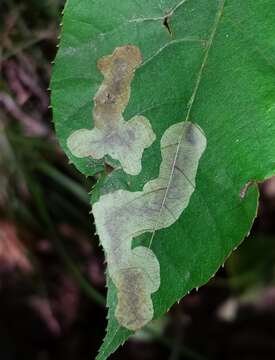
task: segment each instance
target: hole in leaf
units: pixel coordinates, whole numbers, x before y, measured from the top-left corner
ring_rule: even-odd
[[[163,21],[163,25],[167,30],[170,35],[172,35],[172,32],[170,24],[170,18],[169,16],[165,16]]]
[[[104,166],[105,174],[109,175],[115,168],[109,164],[108,165],[105,161]]]

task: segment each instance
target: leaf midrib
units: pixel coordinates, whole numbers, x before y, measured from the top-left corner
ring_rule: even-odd
[[[185,122],[189,120],[190,116],[198,91],[201,81],[204,70],[208,60],[210,50],[211,50],[213,43],[220,21],[222,17],[225,5],[225,0],[221,0],[217,12],[215,19],[210,36],[207,42],[207,46],[203,60],[197,76],[197,79],[191,96],[188,105],[188,109],[186,117]],[[161,217],[161,214],[165,205],[168,193],[170,189],[174,173],[177,160],[179,154],[179,150],[183,139],[183,133],[179,139],[178,144],[174,158],[172,166],[171,171],[167,185],[166,191],[160,208],[158,217],[155,224],[149,244],[149,248],[151,248],[153,240],[155,236],[157,227]]]

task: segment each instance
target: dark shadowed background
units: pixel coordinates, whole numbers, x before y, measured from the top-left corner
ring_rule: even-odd
[[[85,179],[69,164],[54,136],[48,89],[51,72],[51,61],[55,58],[63,0],[0,0],[0,340],[0,360],[65,360],[94,359],[104,336],[106,325],[104,259],[94,232],[89,203],[88,193],[95,179]],[[260,185],[261,195],[258,217],[249,236],[238,250],[234,252],[225,265],[207,285],[185,297],[179,304],[174,306],[166,317],[150,326],[130,340],[111,358],[138,360],[156,359],[217,360],[264,360],[275,359],[275,180],[271,179]]]

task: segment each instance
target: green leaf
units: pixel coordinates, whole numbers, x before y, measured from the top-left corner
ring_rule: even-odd
[[[106,162],[116,169],[102,177],[96,188],[95,200],[101,195],[121,189],[131,192],[142,191],[144,185],[158,177],[161,161],[160,141],[165,131],[174,124],[188,120],[199,125],[207,137],[207,147],[200,161],[196,179],[196,187],[189,204],[180,217],[172,226],[157,230],[151,248],[160,263],[160,289],[152,295],[155,318],[159,318],[191,289],[205,284],[248,233],[257,211],[258,190],[254,183],[274,174],[275,164],[275,44],[274,39],[275,25],[273,17],[275,6],[274,0],[253,1],[225,0],[155,0],[147,1],[69,0],[66,5],[62,38],[52,77],[52,104],[57,135],[64,150],[79,170],[87,176],[103,171]],[[139,48],[143,61],[136,71],[131,83],[131,93],[123,117],[127,122],[135,116],[145,117],[150,123],[156,138],[152,145],[143,149],[140,174],[134,176],[126,172],[108,154],[104,159],[80,158],[74,156],[67,147],[67,142],[72,133],[81,129],[92,129],[94,125],[92,115],[94,104],[93,100],[104,79],[97,66],[97,61],[114,53],[115,49],[130,44]],[[115,287],[109,279],[108,302],[109,312],[107,334],[98,359],[104,360],[131,335],[130,331],[118,325],[115,315],[117,300]],[[149,246],[151,232],[134,238],[134,246]]]

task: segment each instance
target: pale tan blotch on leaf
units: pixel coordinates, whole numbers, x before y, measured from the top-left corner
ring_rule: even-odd
[[[120,47],[116,48],[112,55],[106,56],[100,59],[97,64],[98,68],[104,76],[104,80],[94,98],[94,104],[93,115],[94,127],[92,130],[82,129],[76,131],[70,135],[67,141],[67,145],[73,155],[80,158],[90,156],[96,159],[100,159],[108,154],[114,159],[119,161],[124,171],[132,175],[137,175],[141,170],[141,160],[144,149],[150,147],[155,140],[155,135],[151,127],[149,120],[143,116],[135,116],[128,121],[124,121],[123,113],[129,101],[131,89],[130,86],[135,71],[141,63],[142,59],[140,51],[138,47],[130,45]]]
[[[93,212],[98,233],[106,254],[109,274],[117,290],[118,303],[115,314],[119,324],[131,330],[136,330],[141,328],[153,318],[154,313],[151,294],[157,291],[160,285],[160,271],[158,259],[151,249],[141,246],[132,249],[132,239],[146,232],[152,233],[151,243],[157,230],[168,227],[178,220],[183,211],[188,205],[191,196],[195,189],[195,181],[199,160],[206,147],[206,138],[201,129],[190,122],[182,122],[168,127],[161,140],[161,149],[162,161],[160,167],[159,177],[146,183],[142,191],[136,192],[131,192],[124,190],[120,190],[101,196],[98,202],[93,205]]]

